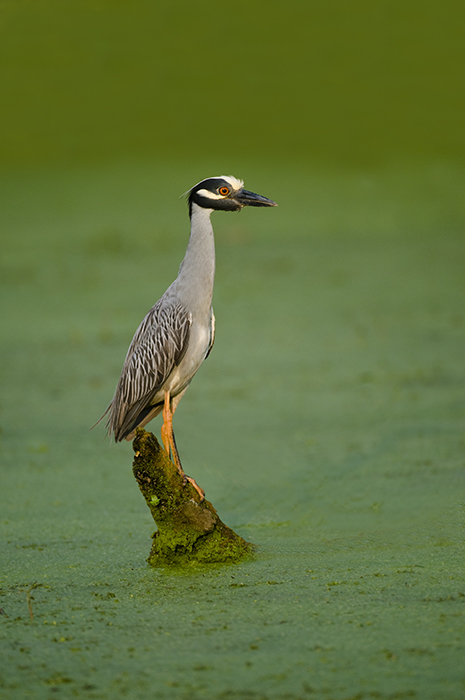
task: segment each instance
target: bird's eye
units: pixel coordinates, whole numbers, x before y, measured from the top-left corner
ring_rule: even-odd
[[[223,187],[225,186],[221,187],[220,187],[218,191],[220,195],[224,196],[228,195],[230,191],[228,187]]]

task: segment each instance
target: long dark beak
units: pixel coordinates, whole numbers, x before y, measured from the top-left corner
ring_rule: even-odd
[[[278,206],[275,202],[265,197],[246,190],[242,188],[234,197],[242,206],[265,207],[269,207]]]

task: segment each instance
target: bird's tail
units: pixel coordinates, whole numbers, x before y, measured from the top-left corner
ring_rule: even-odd
[[[106,416],[110,410],[111,408],[112,402],[111,402],[104,413],[100,418],[89,430],[89,431],[94,429]]]

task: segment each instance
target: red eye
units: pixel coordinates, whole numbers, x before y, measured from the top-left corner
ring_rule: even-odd
[[[225,196],[229,194],[230,190],[226,187],[220,187],[218,191],[222,196]]]

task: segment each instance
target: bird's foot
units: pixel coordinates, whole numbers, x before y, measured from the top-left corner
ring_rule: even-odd
[[[200,503],[201,502],[206,499],[205,498],[205,492],[201,489],[193,478],[188,476],[184,473],[183,472],[183,477],[184,483],[185,483],[189,482],[195,489],[199,494],[201,499]]]

